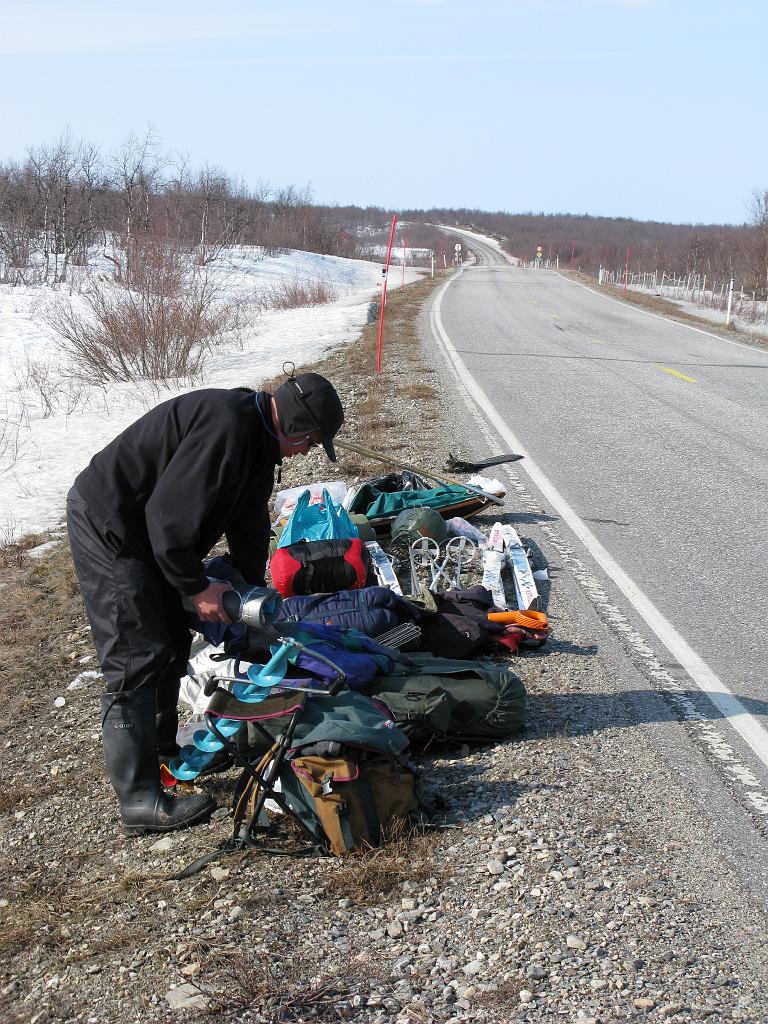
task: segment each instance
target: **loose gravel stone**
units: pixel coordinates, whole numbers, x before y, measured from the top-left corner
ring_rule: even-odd
[[[211,1001],[195,986],[191,984],[183,984],[175,988],[171,989],[166,993],[165,998],[168,1004],[172,1010],[207,1009]]]

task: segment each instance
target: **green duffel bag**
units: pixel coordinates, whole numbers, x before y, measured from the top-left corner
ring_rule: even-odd
[[[398,673],[376,679],[366,692],[384,703],[402,732],[406,734],[413,745],[420,746],[435,740],[482,741],[504,738],[520,731],[524,723],[526,692],[522,680],[512,671],[500,665],[488,662],[441,659],[428,654],[411,654],[402,657]]]

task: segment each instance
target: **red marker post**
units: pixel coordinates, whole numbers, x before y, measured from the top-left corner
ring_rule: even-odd
[[[377,363],[376,372],[381,373],[381,362],[383,331],[384,323],[388,272],[390,264],[392,247],[396,222],[396,212],[393,216],[387,254],[383,285],[380,318],[380,323],[377,354]]]

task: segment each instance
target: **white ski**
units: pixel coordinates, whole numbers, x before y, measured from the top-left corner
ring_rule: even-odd
[[[403,596],[401,587],[391,562],[384,551],[378,543],[374,541],[367,541],[366,546],[371,556],[373,567],[380,585],[387,587],[400,596]]]
[[[504,550],[505,540],[501,524],[497,522],[492,526],[487,548],[483,553],[483,569],[482,586],[491,592],[495,607],[505,610],[507,607],[501,575],[501,571],[505,558]]]
[[[541,604],[532,570],[520,538],[514,528],[506,524],[502,528],[505,544],[505,561],[510,565],[513,575],[517,602],[519,610],[540,610]]]

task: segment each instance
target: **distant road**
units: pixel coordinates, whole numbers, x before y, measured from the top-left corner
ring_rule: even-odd
[[[674,628],[764,727],[768,721],[768,352],[743,344],[733,343],[646,313],[593,292],[553,272],[517,269],[487,244],[471,242],[482,262],[466,268],[449,286],[440,300],[441,322],[463,362],[495,408],[550,481],[608,552]]]

